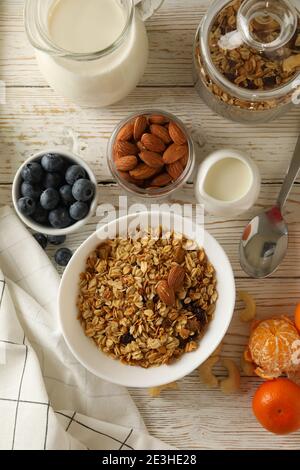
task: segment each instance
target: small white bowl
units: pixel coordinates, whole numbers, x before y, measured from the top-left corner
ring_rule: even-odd
[[[35,154],[26,160],[19,168],[14,178],[12,189],[12,198],[14,207],[17,214],[24,224],[33,230],[48,235],[56,236],[59,235],[67,235],[78,230],[88,222],[96,210],[97,204],[97,181],[95,175],[85,161],[78,156],[71,152],[60,148],[53,149],[46,149]],[[51,228],[50,226],[46,226],[36,223],[32,218],[24,216],[19,210],[17,202],[20,197],[20,191],[22,180],[21,173],[24,166],[30,162],[38,160],[47,153],[56,153],[83,167],[88,175],[92,183],[94,183],[96,189],[94,198],[91,203],[88,215],[83,219],[66,228],[60,229]]]
[[[220,343],[225,335],[232,319],[235,302],[235,283],[232,269],[229,261],[225,253],[217,241],[204,230],[204,242],[202,244],[203,230],[200,226],[195,227],[192,221],[188,219],[183,220],[182,216],[171,214],[172,227],[184,227],[184,234],[188,239],[192,239],[191,234],[198,233],[194,241],[204,248],[210,261],[216,269],[218,298],[214,317],[210,323],[204,336],[200,340],[198,350],[185,354],[173,364],[145,369],[141,367],[126,365],[108,356],[98,349],[93,341],[86,336],[77,317],[78,313],[76,303],[79,290],[79,277],[81,272],[85,271],[87,258],[97,245],[105,241],[114,228],[116,221],[102,227],[85,241],[75,253],[65,271],[60,286],[58,300],[59,319],[64,338],[70,349],[79,362],[96,376],[113,383],[129,387],[145,388],[160,386],[180,379],[190,373],[198,367],[210,356]],[[118,222],[126,221],[128,225],[136,218],[136,214],[123,217]],[[151,220],[159,220],[160,212],[151,212],[151,216],[159,218]],[[146,217],[149,213],[144,213],[139,217]]]
[[[249,210],[255,203],[259,197],[261,186],[261,178],[258,167],[252,159],[246,155],[233,149],[223,149],[214,152],[207,156],[199,166],[195,179],[195,194],[197,202],[204,204],[205,211],[209,214],[220,217],[235,217]],[[238,199],[231,201],[224,201],[216,199],[210,195],[205,190],[205,183],[209,172],[216,163],[229,158],[240,160],[247,167],[251,176],[251,182],[247,191]],[[232,184],[236,184],[234,180]]]

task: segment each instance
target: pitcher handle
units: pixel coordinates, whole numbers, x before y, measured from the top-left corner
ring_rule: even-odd
[[[164,2],[164,0],[134,0],[137,9],[143,21],[145,21],[151,17],[162,5]]]

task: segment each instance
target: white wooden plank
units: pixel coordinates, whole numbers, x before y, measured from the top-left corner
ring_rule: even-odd
[[[279,120],[256,128],[230,122],[216,115],[203,104],[193,88],[178,88],[138,88],[126,99],[108,109],[82,109],[61,99],[50,88],[8,88],[7,93],[7,104],[0,108],[0,183],[10,182],[20,163],[33,153],[40,150],[63,142],[65,128],[71,128],[79,136],[83,147],[82,155],[92,166],[99,181],[111,178],[106,162],[106,151],[109,138],[114,128],[120,120],[132,112],[155,107],[172,112],[182,119],[187,125],[193,136],[197,139],[198,133],[203,133],[207,142],[206,148],[198,152],[198,160],[215,148],[233,147],[243,152],[247,152],[258,164],[264,181],[281,181],[293,152],[299,131],[300,106]]]

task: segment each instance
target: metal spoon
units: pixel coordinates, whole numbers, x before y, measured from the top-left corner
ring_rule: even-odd
[[[282,216],[282,211],[296,178],[300,168],[300,136],[286,177],[283,184],[275,206],[256,216],[248,225],[245,229],[240,244],[240,261],[242,269],[250,276],[254,278],[264,278],[270,276],[278,267],[283,260],[286,254],[288,246],[288,228]]]

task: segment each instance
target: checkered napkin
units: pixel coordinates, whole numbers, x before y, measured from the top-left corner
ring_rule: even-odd
[[[57,321],[56,302],[59,283],[59,276],[45,253],[10,209],[0,207],[0,424],[0,449],[125,449],[168,449],[168,446],[148,435],[140,415],[126,390],[105,382],[90,373],[78,363],[69,351],[62,337]]]

